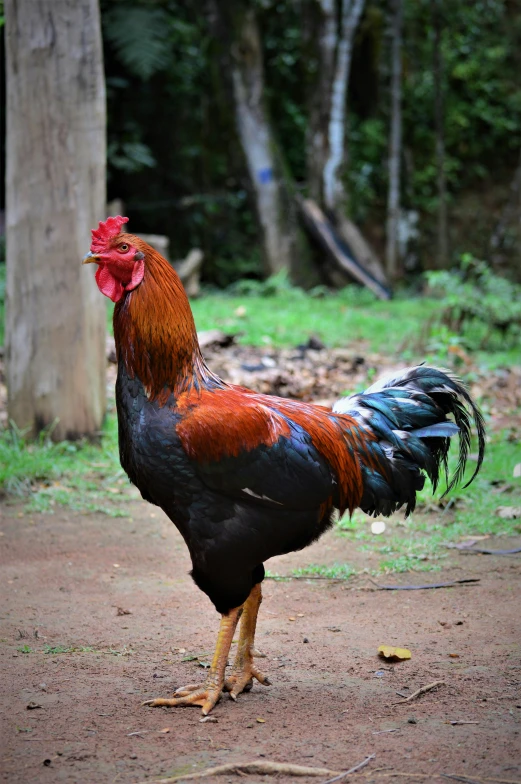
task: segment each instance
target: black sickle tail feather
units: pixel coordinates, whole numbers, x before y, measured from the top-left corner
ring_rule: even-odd
[[[439,482],[440,470],[445,474],[448,492],[463,478],[470,448],[473,423],[478,436],[478,458],[476,468],[466,486],[471,483],[482,465],[485,447],[485,432],[483,416],[461,381],[449,373],[427,366],[417,366],[382,379],[367,389],[364,393],[340,400],[334,406],[334,411],[348,414],[358,420],[363,427],[370,429],[377,438],[367,444],[367,461],[362,457],[362,468],[364,483],[364,494],[360,507],[370,514],[390,514],[406,503],[406,515],[414,509],[416,492],[424,486],[423,471],[430,477],[434,490]],[[459,458],[453,475],[449,479],[447,460],[451,437],[459,433]]]

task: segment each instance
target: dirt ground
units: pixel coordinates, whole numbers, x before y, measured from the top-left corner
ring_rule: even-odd
[[[379,579],[384,583],[438,582],[446,578],[479,577],[481,582],[455,588],[425,591],[377,591],[364,576],[351,583],[265,580],[257,643],[267,657],[259,662],[272,681],[270,688],[257,685],[235,703],[225,696],[212,712],[216,722],[200,723],[199,708],[157,709],[140,707],[145,698],[170,695],[177,686],[205,677],[202,662],[210,658],[218,622],[214,608],[188,577],[189,559],[181,537],[160,511],[142,502],[134,502],[130,520],[58,510],[54,515],[25,515],[20,506],[0,506],[1,654],[0,685],[2,702],[0,768],[5,782],[127,784],[196,771],[213,765],[263,759],[344,770],[375,754],[368,766],[352,777],[365,781],[448,781],[440,773],[499,781],[521,781],[520,609],[521,556],[468,556],[454,552],[444,573],[395,575]],[[281,575],[308,563],[353,562],[352,545],[333,532],[305,551],[271,561],[267,567]],[[413,659],[392,665],[376,658],[377,647],[384,642],[409,647]],[[438,679],[445,684],[407,704],[395,704],[404,696]],[[371,567],[371,555],[358,554],[358,565]],[[520,542],[502,540],[498,547],[519,546]],[[205,781],[236,781],[230,775]],[[256,774],[248,782],[269,781]],[[284,775],[278,781],[296,781]]]

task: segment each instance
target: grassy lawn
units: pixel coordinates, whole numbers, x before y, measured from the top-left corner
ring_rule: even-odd
[[[240,332],[240,342],[256,345],[294,346],[305,342],[311,334],[317,335],[329,346],[349,346],[360,342],[363,350],[412,361],[426,359],[443,365],[455,338],[430,323],[437,310],[437,301],[426,299],[398,299],[388,303],[377,302],[359,289],[354,288],[326,297],[308,297],[298,292],[284,290],[275,296],[208,295],[192,303],[198,330],[219,328],[227,332]],[[438,505],[442,491],[437,491],[435,503],[427,490],[421,492],[417,511],[407,520],[398,514],[388,521],[385,533],[379,536],[371,533],[369,519],[359,512],[338,522],[337,535],[352,539],[355,549],[376,551],[380,559],[377,572],[439,569],[447,555],[446,544],[471,535],[510,535],[520,532],[520,520],[500,518],[495,511],[500,505],[521,506],[521,479],[512,477],[514,466],[521,461],[521,451],[517,443],[507,441],[503,434],[491,434],[483,470],[471,487],[451,493],[450,505],[443,508]],[[120,516],[129,515],[128,501],[139,497],[119,466],[116,421],[113,413],[107,417],[101,446],[82,442],[54,444],[44,433],[37,442],[26,443],[22,434],[14,428],[0,432],[0,485],[9,503],[23,501],[26,514],[51,511],[61,504],[85,514],[96,512]],[[518,353],[516,348],[473,354],[478,363],[489,367],[513,363]],[[309,568],[309,575],[349,577],[354,569],[345,564],[324,567],[319,564]],[[503,494],[494,493],[502,485],[509,485]]]
[[[252,345],[295,346],[306,341],[310,335],[316,335],[328,346],[346,346],[363,340],[371,351],[382,351],[389,348],[389,338],[392,333],[393,351],[402,351],[416,341],[429,318],[436,313],[436,300],[423,299],[397,300],[389,302],[376,301],[364,292],[354,287],[322,298],[309,298],[297,291],[280,294],[276,297],[246,296],[211,296],[192,301],[192,307],[198,331],[219,328],[226,332],[240,333],[240,342]]]

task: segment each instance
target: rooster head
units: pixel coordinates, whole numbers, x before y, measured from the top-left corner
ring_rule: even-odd
[[[92,240],[90,252],[83,258],[83,263],[95,263],[99,265],[95,276],[97,284],[101,292],[115,302],[119,301],[127,291],[135,289],[142,281],[145,269],[144,254],[132,243],[135,238],[130,235],[121,233],[121,227],[128,222],[128,218],[120,216],[106,218],[105,222],[100,222],[98,228],[92,230]]]

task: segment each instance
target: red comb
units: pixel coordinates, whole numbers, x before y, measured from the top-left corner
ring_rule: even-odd
[[[92,235],[91,252],[98,252],[104,250],[108,241],[116,236],[120,233],[122,225],[128,222],[129,218],[120,216],[108,217],[105,222],[99,222],[98,229],[92,229]]]

